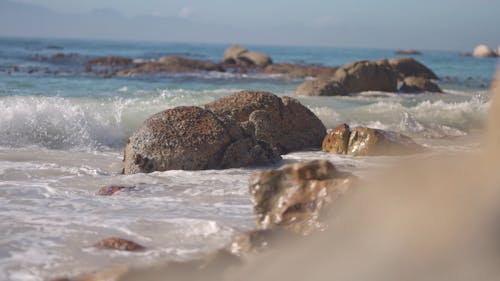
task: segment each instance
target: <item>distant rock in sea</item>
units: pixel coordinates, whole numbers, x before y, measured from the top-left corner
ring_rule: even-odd
[[[395,54],[404,55],[419,55],[423,54],[419,51],[411,49],[406,49],[408,50],[397,50],[396,49]]]
[[[493,49],[486,45],[482,44],[477,46],[476,46],[473,51],[473,56],[477,58],[482,58],[497,57],[498,55]]]
[[[224,53],[223,58],[223,63],[237,65],[242,66],[255,67],[262,68],[273,63],[271,57],[266,54],[258,52],[249,51],[245,48],[241,46],[237,45],[233,45],[228,48]]]

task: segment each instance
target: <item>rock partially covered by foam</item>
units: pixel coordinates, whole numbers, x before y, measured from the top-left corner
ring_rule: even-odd
[[[125,251],[136,252],[143,251],[147,248],[139,244],[129,240],[121,238],[115,237],[111,237],[102,240],[98,242],[94,245],[94,247],[102,249]]]
[[[124,162],[124,173],[128,174],[170,170],[196,170],[232,168],[273,163],[281,159],[277,151],[273,150],[270,145],[262,141],[257,141],[252,133],[243,130],[235,120],[226,116],[219,116],[208,110],[197,107],[192,106],[172,108],[156,114],[146,120],[140,128],[131,136],[125,149]]]
[[[357,127],[351,130],[347,124],[342,124],[329,132],[323,140],[322,149],[323,151],[336,154],[346,154],[356,156],[391,155],[397,155],[417,153],[423,150],[423,147],[414,142],[410,137],[399,133],[364,127]]]
[[[205,108],[212,111],[219,116],[229,116],[242,124],[243,127],[255,132],[256,139],[270,144],[282,153],[311,148],[319,148],[326,131],[324,126],[317,116],[295,99],[285,96],[281,98],[269,92],[251,91],[242,91],[229,96],[225,97],[205,105]]]
[[[477,58],[484,58],[493,57],[497,57],[498,55],[493,49],[486,45],[482,44],[477,46],[476,46],[473,51],[473,56]]]
[[[330,162],[323,160],[317,160],[308,162],[289,164],[278,169],[255,172],[250,178],[250,188],[257,225],[260,229],[269,229],[279,226],[296,233],[307,234],[322,227],[320,220],[324,212],[341,196],[351,189],[355,179],[351,174],[338,172]]]

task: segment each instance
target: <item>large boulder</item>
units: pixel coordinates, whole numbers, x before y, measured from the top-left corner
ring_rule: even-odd
[[[412,76],[415,77],[419,77],[428,79],[439,80],[438,76],[434,72],[424,65],[416,60],[410,57],[403,57],[401,58],[394,58],[389,61],[390,64],[396,71],[400,76],[401,79]]]
[[[482,44],[477,46],[476,46],[473,51],[473,56],[479,58],[497,57],[497,53],[492,49],[486,45]]]
[[[400,91],[406,93],[417,93],[426,92],[441,93],[442,91],[438,85],[430,80],[420,77],[415,77],[411,76],[405,78],[401,87],[400,86]]]
[[[323,151],[336,154],[346,154],[356,156],[389,155],[395,155],[410,154],[422,151],[424,149],[409,137],[399,133],[364,127],[357,127],[351,130],[347,124],[342,124],[329,132],[323,141],[322,147]]]
[[[226,50],[223,55],[223,62],[225,63],[232,64],[236,64],[240,55],[248,51],[247,49],[241,46],[237,45],[232,45],[234,46],[231,46],[227,49]]]
[[[266,74],[279,74],[286,75],[292,78],[304,78],[308,77],[325,78],[330,78],[334,75],[338,68],[339,67],[333,67],[313,65],[302,65],[286,63],[281,63],[277,64],[273,64],[269,65],[263,69],[261,73]]]
[[[274,163],[280,159],[279,154],[263,141],[257,141],[253,135],[247,133],[232,119],[226,116],[217,116],[213,112],[197,107],[192,106],[188,107],[179,107],[163,111],[154,115],[145,121],[141,127],[131,136],[125,149],[124,162],[124,174],[182,169],[184,170],[220,169]]]
[[[120,76],[130,76],[143,74],[160,73],[165,72],[169,73],[186,72],[213,71],[224,71],[221,65],[208,61],[194,60],[186,58],[175,56],[167,56],[161,58],[157,61],[149,62],[145,62],[137,65],[131,68],[124,69],[116,72],[115,75]]]
[[[219,116],[229,116],[242,124],[243,128],[251,128],[255,133],[255,137],[259,140],[270,144],[282,153],[311,148],[319,148],[326,131],[324,126],[317,116],[295,99],[288,97],[279,97],[269,92],[253,91],[242,91],[235,94],[220,99],[205,105],[205,108],[212,111]]]
[[[250,191],[253,203],[257,226],[261,229],[270,229],[277,226],[283,227],[293,232],[307,234],[321,227],[320,219],[323,212],[336,201],[338,197],[346,193],[353,185],[355,179],[351,174],[338,172],[330,162],[323,160],[317,160],[308,162],[289,164],[278,169],[255,172],[250,179]]]
[[[386,60],[381,60],[379,61],[360,61],[345,65],[338,69],[333,76],[333,80],[338,82],[348,93],[357,93],[367,91],[374,91],[393,92],[397,91],[398,76]]]
[[[304,81],[301,85],[299,85],[295,92],[295,93],[299,95],[316,96],[343,96],[348,94],[346,90],[337,81],[333,81],[328,79],[317,79],[315,80],[308,80]]]

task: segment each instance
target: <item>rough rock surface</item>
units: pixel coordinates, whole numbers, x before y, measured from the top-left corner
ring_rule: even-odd
[[[134,251],[132,252],[144,251],[146,248],[143,246],[136,243],[132,241],[120,238],[115,237],[112,237],[101,240],[94,245],[94,247],[102,249],[108,249],[124,251]]]
[[[120,70],[115,73],[115,75],[120,76],[127,76],[145,74],[167,72],[187,72],[210,71],[224,71],[221,65],[212,62],[206,61],[194,60],[176,56],[170,56],[166,57],[162,57],[159,61],[155,62],[147,62],[139,64],[133,67]]]
[[[497,57],[497,53],[492,49],[486,45],[484,45],[482,44],[475,47],[473,51],[473,56],[479,58]]]
[[[401,80],[407,77],[411,76],[424,78],[428,79],[439,80],[438,76],[434,72],[424,65],[416,60],[410,57],[404,57],[402,58],[394,58],[389,61],[390,65],[394,68],[399,75]]]
[[[124,174],[182,169],[183,170],[220,169],[274,163],[280,159],[280,155],[267,144],[261,141],[257,141],[253,135],[247,133],[232,119],[226,116],[216,116],[213,112],[197,107],[179,107],[158,113],[147,119],[139,129],[131,136],[125,149],[124,162]]]
[[[328,133],[323,142],[322,150],[326,152],[340,154],[346,154],[356,156],[381,155],[393,155],[410,154],[422,151],[423,147],[414,142],[411,138],[402,134],[389,131],[385,131],[377,129],[362,127],[357,127],[351,130],[347,124],[342,124],[337,127]]]
[[[400,86],[400,91],[406,93],[417,93],[426,92],[441,93],[442,91],[438,85],[430,80],[420,77],[415,77],[411,76],[405,78],[401,87]]]
[[[304,81],[301,85],[299,85],[295,92],[295,93],[299,95],[316,96],[340,96],[347,95],[347,92],[338,82],[327,79],[318,79],[314,80],[308,80]]]
[[[337,198],[345,193],[352,187],[355,178],[351,174],[338,172],[330,162],[323,160],[317,160],[308,162],[289,164],[278,169],[255,172],[250,178],[250,192],[252,196],[257,225],[261,229],[268,229],[279,226],[296,233],[307,234],[322,227],[319,220],[326,207],[335,202]]]
[[[397,91],[398,75],[389,64],[386,60],[381,60],[379,61],[360,61],[345,65],[338,69],[333,76],[333,80],[337,81],[348,93],[357,93],[367,91],[374,91],[393,92]]]
[[[339,67],[332,67],[312,65],[302,65],[286,63],[281,63],[279,64],[273,64],[268,66],[262,70],[261,74],[281,74],[286,75],[292,78],[304,78],[309,77],[326,78],[330,78],[334,75],[338,68]]]
[[[220,99],[205,105],[205,108],[212,111],[219,116],[229,116],[239,122],[246,128],[253,128],[257,139],[270,144],[283,153],[309,148],[319,148],[326,131],[324,126],[317,116],[295,99],[288,97],[279,97],[269,92],[249,91],[242,91],[235,94]]]

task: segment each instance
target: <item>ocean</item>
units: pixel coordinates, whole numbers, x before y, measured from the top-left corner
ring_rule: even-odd
[[[130,175],[121,175],[124,144],[127,139],[148,116],[160,111],[182,105],[201,105],[244,89],[262,90],[296,97],[319,117],[328,129],[342,123],[367,126],[404,133],[429,149],[427,154],[451,154],[461,151],[475,151],[481,145],[483,124],[489,107],[488,88],[498,63],[498,59],[479,59],[461,56],[456,52],[422,50],[423,54],[415,58],[429,67],[441,78],[439,84],[445,93],[410,94],[367,92],[345,97],[310,97],[296,96],[293,91],[303,80],[276,75],[236,74],[216,72],[148,75],[137,77],[120,77],[104,78],[85,72],[85,63],[90,59],[102,56],[121,56],[137,59],[152,59],[168,55],[176,55],[196,59],[219,61],[228,45],[146,42],[0,38],[0,280],[44,280],[55,276],[74,275],[120,264],[145,265],[167,260],[186,260],[202,256],[227,244],[235,234],[255,227],[248,187],[248,177],[253,171],[271,167],[198,171],[172,171]],[[277,62],[336,66],[355,61],[396,57],[394,50],[347,48],[266,46],[247,45],[249,49],[267,53]],[[328,154],[318,150],[297,152],[283,156],[283,161],[272,167],[299,160],[328,159],[339,168],[366,179],[373,169],[382,168],[391,157],[354,157]],[[110,236],[117,236],[133,240],[147,247],[147,252],[129,253],[95,250],[93,243]],[[135,186],[135,190],[114,196],[96,196],[95,191],[108,184]],[[65,53],[64,59],[50,59],[56,53]]]

